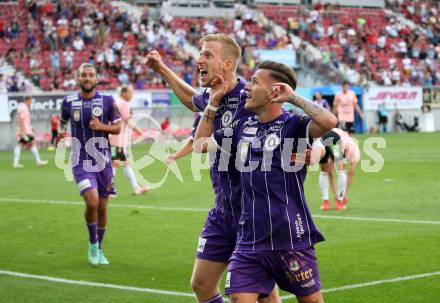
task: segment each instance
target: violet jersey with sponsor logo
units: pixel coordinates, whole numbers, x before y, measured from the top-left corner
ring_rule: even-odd
[[[72,162],[74,171],[77,168],[83,168],[84,161],[92,160],[89,165],[96,166],[98,158],[106,163],[111,163],[111,157],[110,146],[107,132],[93,130],[89,126],[92,116],[96,117],[104,124],[114,124],[121,120],[115,101],[112,96],[97,92],[92,98],[86,99],[77,94],[66,96],[62,102],[61,113],[61,122],[65,124],[70,120],[71,131],[71,135],[79,141],[80,145],[79,147],[75,145],[75,140],[72,141],[72,159],[79,159],[78,163]]]
[[[313,222],[304,194],[304,183],[308,168],[291,162],[292,153],[304,151],[306,148],[310,148],[310,139],[308,135],[309,117],[283,112],[279,117],[269,123],[259,123],[256,115],[245,122],[239,131],[241,139],[238,147],[237,158],[237,165],[240,169],[243,192],[243,207],[238,229],[237,250],[292,250],[305,249],[325,239]]]
[[[220,209],[230,212],[234,215],[239,215],[241,211],[241,195],[240,175],[235,166],[235,161],[236,147],[232,144],[237,134],[237,128],[248,119],[252,114],[245,110],[244,106],[247,98],[247,94],[244,88],[246,84],[244,80],[239,78],[236,86],[229,92],[223,98],[216,113],[213,125],[213,135],[218,145],[223,147],[224,152],[218,150],[215,154],[215,159],[213,159],[211,169],[213,186],[215,194],[215,206]],[[198,110],[203,111],[207,106],[210,95],[210,89],[205,90],[193,96],[193,103]]]

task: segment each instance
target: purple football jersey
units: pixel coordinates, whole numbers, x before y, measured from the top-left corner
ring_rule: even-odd
[[[256,115],[245,122],[237,133],[241,133],[241,141],[238,147],[237,158],[237,165],[241,172],[241,179],[243,190],[243,208],[238,230],[237,250],[273,250],[290,249],[295,250],[307,248],[315,243],[325,240],[313,221],[310,212],[306,204],[303,185],[307,172],[306,167],[294,165],[291,161],[292,152],[303,151],[310,145],[310,138],[308,138],[308,126],[311,118],[305,116],[295,115],[285,112],[274,120],[266,123],[259,123]]]
[[[66,96],[62,102],[61,115],[61,119],[62,123],[66,123],[70,120],[71,131],[73,140],[72,143],[72,162],[73,170],[85,170],[91,172],[95,172],[102,171],[111,161],[110,145],[108,139],[108,133],[91,129],[89,126],[92,116],[97,117],[103,124],[112,124],[116,123],[121,119],[114,100],[112,96],[97,92],[92,98],[86,99],[77,94]]]
[[[247,98],[247,94],[244,88],[246,84],[244,80],[239,78],[236,86],[229,92],[223,98],[216,114],[213,126],[213,134],[217,143],[226,152],[216,151],[214,159],[211,159],[212,165],[212,179],[215,196],[215,206],[220,209],[229,212],[233,215],[239,215],[241,211],[241,199],[242,193],[240,182],[240,175],[235,166],[235,153],[236,148],[231,142],[237,139],[234,138],[237,134],[236,130],[252,114],[245,110],[244,106]],[[206,108],[210,95],[210,89],[205,90],[193,96],[193,103],[201,112]]]

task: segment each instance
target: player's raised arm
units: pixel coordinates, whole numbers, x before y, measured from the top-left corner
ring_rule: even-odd
[[[155,71],[159,73],[162,77],[168,84],[181,102],[189,109],[195,112],[199,110],[193,105],[192,98],[196,93],[196,90],[188,84],[182,79],[177,76],[169,67],[164,64],[159,53],[156,51],[152,51],[147,54],[147,60],[146,65],[151,68]]]
[[[279,103],[288,102],[302,109],[311,119],[311,123],[309,127],[309,136],[312,138],[318,138],[320,137],[333,128],[336,127],[337,121],[336,116],[327,110],[311,101],[297,94],[288,84],[284,83],[275,83],[271,95],[271,102],[275,103]]]

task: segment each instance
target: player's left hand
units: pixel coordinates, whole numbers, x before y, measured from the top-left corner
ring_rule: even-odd
[[[100,120],[93,116],[92,117],[90,121],[89,126],[92,130],[98,130],[99,132],[102,122],[101,124]]]
[[[275,83],[272,88],[272,91],[269,96],[270,98],[271,103],[279,103],[290,102],[290,100],[293,96],[297,96],[295,92],[288,84],[284,83]]]

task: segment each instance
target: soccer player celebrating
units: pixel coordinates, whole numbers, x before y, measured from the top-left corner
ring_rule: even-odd
[[[132,115],[130,106],[130,102],[133,96],[134,89],[132,85],[125,85],[121,87],[119,98],[115,101],[122,120],[121,125],[121,130],[120,134],[114,135],[111,136],[110,140],[112,147],[112,156],[114,172],[114,176],[121,162],[124,167],[124,171],[125,175],[129,180],[135,195],[141,195],[149,191],[149,187],[145,186],[141,187],[137,181],[133,170],[131,166],[131,162],[128,155],[126,153],[126,147],[127,141],[125,137],[125,130],[128,125],[130,127],[139,133],[143,133],[137,127],[130,122],[131,117]]]
[[[241,169],[241,184],[243,188],[243,207],[238,232],[236,248],[231,258],[226,283],[226,293],[230,295],[231,302],[254,303],[258,298],[267,296],[276,284],[282,289],[295,294],[300,302],[323,302],[320,287],[319,274],[313,244],[325,240],[313,222],[305,200],[303,187],[307,169],[303,166],[297,167],[291,166],[292,152],[304,152],[314,138],[318,138],[334,127],[337,122],[336,117],[330,112],[295,93],[296,83],[296,75],[291,68],[283,64],[271,61],[263,61],[258,67],[252,79],[245,88],[249,96],[246,102],[246,108],[256,114],[243,124],[233,136],[233,146],[240,142],[237,149],[236,164]],[[206,139],[210,132],[216,113],[207,107],[197,131],[196,138]],[[210,107],[218,107],[222,102],[226,81],[219,76],[216,81],[220,84],[212,89],[209,101]],[[281,106],[284,101],[300,107],[308,116],[293,115],[283,111]]]
[[[245,100],[247,95],[244,89],[246,82],[235,74],[240,61],[241,49],[235,40],[226,34],[209,34],[201,39],[202,45],[199,57],[196,62],[202,86],[208,88],[199,93],[181,79],[162,62],[159,54],[154,51],[147,55],[147,65],[157,71],[170,86],[184,105],[193,111],[202,111],[208,108],[215,114],[213,118],[213,133],[217,141],[221,142],[223,138],[231,136],[234,129],[242,121],[246,121],[250,114],[244,108]],[[234,165],[234,161],[230,161],[225,169],[219,169],[220,163],[220,153],[218,150],[211,171],[212,180],[215,194],[215,207],[211,209],[199,239],[191,283],[193,289],[199,302],[222,303],[223,301],[219,288],[219,281],[226,268],[236,243],[239,216],[241,212],[241,203],[242,189],[240,183],[240,176]],[[209,104],[210,90],[217,86],[217,74],[221,75],[226,84],[221,87],[224,91],[220,106],[214,107]],[[273,285],[271,295],[264,301],[274,303],[280,301],[277,289]]]
[[[32,152],[35,158],[36,162],[38,166],[42,166],[48,164],[47,160],[41,160],[38,150],[31,122],[30,112],[29,109],[32,103],[32,96],[26,96],[23,102],[19,104],[17,111],[17,116],[18,128],[17,133],[18,141],[16,146],[14,150],[13,167],[16,168],[23,168],[23,164],[20,164],[20,160],[21,150],[22,146],[30,146]]]
[[[337,115],[340,128],[346,131],[350,134],[354,132],[353,128],[355,119],[354,112],[355,110],[360,116],[363,120],[363,113],[358,104],[358,100],[355,93],[349,89],[349,84],[346,80],[343,83],[343,90],[335,95],[334,102],[334,113]]]
[[[107,220],[107,207],[109,194],[114,193],[113,186],[113,177],[110,148],[108,140],[108,134],[118,134],[120,130],[120,117],[114,100],[112,96],[99,93],[95,89],[97,85],[96,69],[92,64],[84,63],[78,68],[78,83],[80,87],[79,93],[65,97],[62,104],[60,125],[61,129],[60,135],[64,136],[66,132],[66,123],[70,120],[72,139],[72,170],[78,188],[85,201],[86,206],[85,217],[89,235],[89,243],[88,258],[90,263],[94,265],[104,265],[109,263],[102,250],[102,246]]]
[[[358,163],[360,159],[360,151],[357,145],[347,132],[337,128],[334,128],[323,136],[322,140],[325,147],[325,153],[320,162],[320,169],[321,169],[319,181],[323,201],[322,210],[330,210],[329,191],[329,181],[330,181],[334,192],[336,193],[336,210],[344,210],[348,201],[348,189],[350,188],[355,172]],[[337,175],[337,190],[333,177],[333,164],[335,164]],[[349,162],[350,166],[348,176],[344,166]]]

